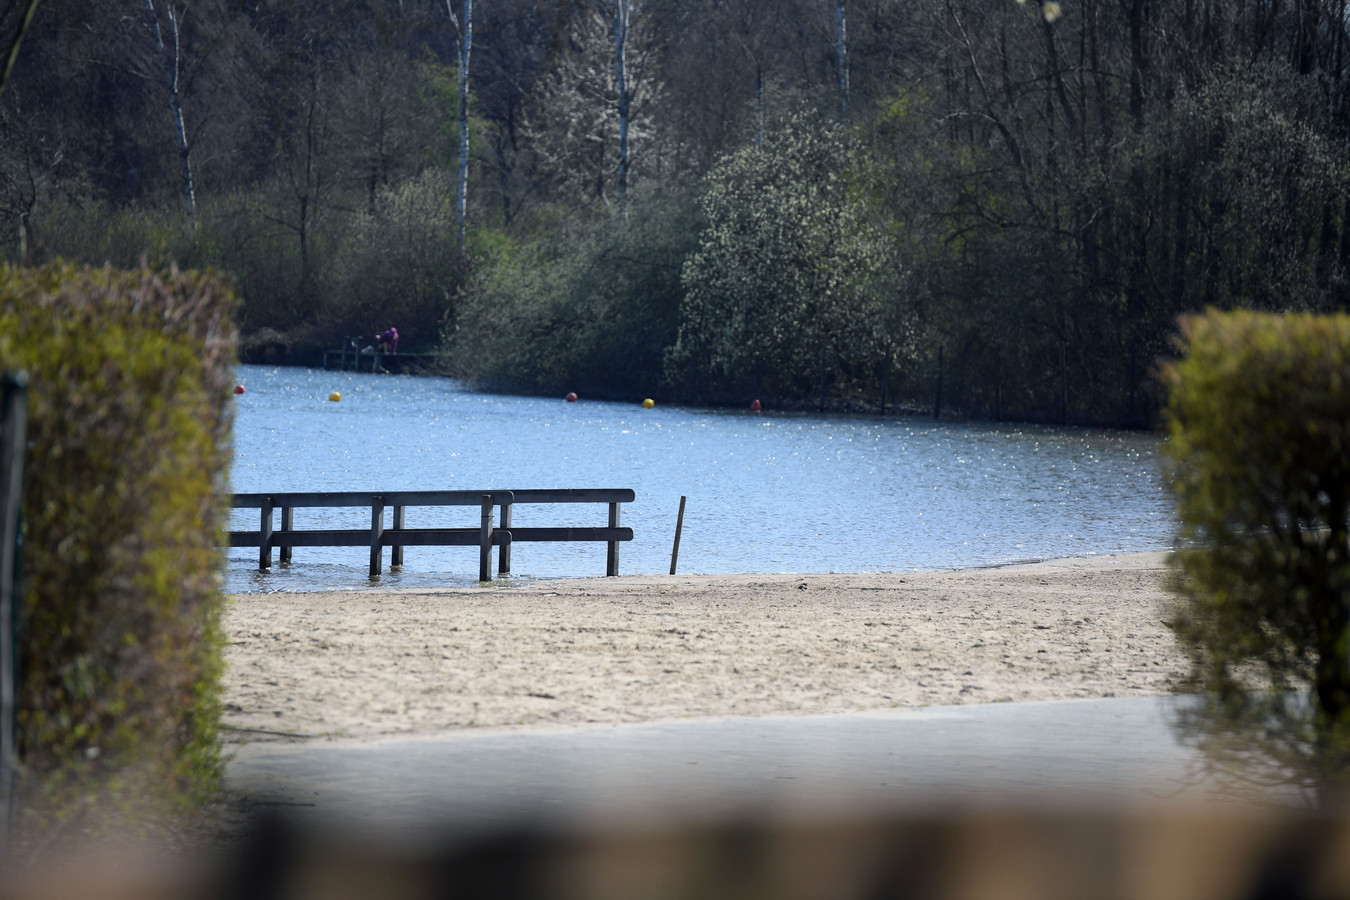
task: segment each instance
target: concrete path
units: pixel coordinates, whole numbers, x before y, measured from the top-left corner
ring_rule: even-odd
[[[927,804],[1042,803],[1147,803],[1175,799],[1211,802],[1220,797],[1220,785],[1202,775],[1197,752],[1179,743],[1170,724],[1179,698],[1154,697],[1019,704],[970,705],[854,715],[682,721],[638,725],[462,732],[402,739],[315,741],[297,744],[259,743],[241,746],[227,769],[230,784],[265,806],[280,807],[306,823],[373,828],[387,834],[475,831],[524,825],[551,826],[590,821],[696,821],[739,816],[874,811]]]

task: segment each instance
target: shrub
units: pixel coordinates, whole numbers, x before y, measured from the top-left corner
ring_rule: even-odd
[[[0,268],[0,363],[30,372],[29,457],[23,503],[26,519],[18,708],[19,798],[27,829],[39,829],[79,812],[182,809],[211,797],[222,773],[218,729],[222,653],[219,537],[224,523],[234,336],[230,320],[231,295],[211,276],[173,271],[161,274],[53,266],[36,270]]]
[[[666,358],[670,380],[702,375],[721,381],[748,376],[761,376],[788,396],[812,396],[823,363],[833,369],[838,359],[879,360],[887,348],[888,298],[895,295],[899,280],[892,241],[872,220],[857,186],[861,157],[845,132],[797,116],[790,118],[758,145],[749,145],[723,158],[706,178],[700,204],[705,221],[696,246],[683,265],[679,333]]]
[[[694,207],[682,196],[634,192],[625,214],[604,210],[593,221],[564,228],[517,246],[498,240],[482,249],[464,302],[447,333],[447,347],[458,374],[486,387],[546,392],[578,390],[592,397],[662,396],[665,387],[662,356],[675,337],[681,293],[679,269],[692,246],[697,227]]]
[[[1206,698],[1187,723],[1195,737],[1220,760],[1260,764],[1256,773],[1295,780],[1328,796],[1344,789],[1350,769],[1350,674],[1347,646],[1350,639],[1350,397],[1350,317],[1211,312],[1182,321],[1184,358],[1166,367],[1172,484],[1178,506],[1182,543],[1171,559],[1181,600],[1172,627],[1190,650],[1195,678]]]
[[[322,316],[332,332],[330,346],[336,346],[345,334],[361,335],[370,343],[372,335],[391,326],[398,326],[404,351],[433,347],[440,339],[459,276],[459,260],[455,245],[454,181],[447,173],[434,169],[377,193],[373,210],[355,216],[341,252],[336,255],[329,276],[331,287]]]

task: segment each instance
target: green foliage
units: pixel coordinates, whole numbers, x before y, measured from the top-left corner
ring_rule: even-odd
[[[6,367],[30,372],[30,450],[23,505],[26,521],[18,715],[21,803],[33,829],[82,810],[117,815],[135,810],[190,806],[210,798],[222,776],[218,728],[223,641],[218,576],[228,460],[234,335],[229,316],[233,298],[209,275],[51,266],[43,269],[0,268],[0,359]]]
[[[425,161],[436,167],[449,171],[457,169],[460,145],[458,71],[457,63],[445,65],[432,61],[423,61],[416,68],[417,83],[414,103],[417,118],[425,123],[429,133],[424,139]],[[469,155],[471,160],[483,155],[483,134],[487,123],[475,111],[476,102],[471,80],[469,94]]]
[[[117,209],[101,202],[85,198],[74,198],[53,207],[46,224],[49,237],[75,258],[95,260],[123,268],[135,267],[140,260],[148,260],[150,265],[164,265],[187,246],[185,217],[158,215],[143,210],[130,208]]]
[[[624,246],[611,222],[619,164],[619,109],[612,6],[505,1],[475,5],[477,43],[469,75],[467,226],[478,237],[451,258],[442,235],[459,161],[457,39],[447,16],[407,3],[197,3],[174,34],[196,197],[195,227],[186,214],[179,147],[145,14],[85,0],[45,0],[0,108],[0,254],[9,259],[211,267],[228,273],[242,298],[238,318],[249,360],[318,364],[323,349],[396,323],[413,350],[450,328],[465,371],[492,383],[534,386],[613,374],[599,389],[627,392],[630,373],[688,399],[740,401],[752,381],[781,402],[813,402],[823,367],[834,404],[875,407],[883,359],[891,397],[930,404],[939,347],[944,352],[943,407],[968,414],[1148,427],[1163,405],[1154,361],[1171,347],[1177,316],[1209,307],[1322,312],[1350,308],[1350,172],[1342,147],[1350,126],[1345,18],[1337,3],[1310,0],[1297,15],[1268,16],[1261,5],[1113,4],[1061,9],[1004,0],[953,0],[919,13],[897,0],[860,5],[847,32],[848,112],[841,116],[833,28],[801,27],[822,12],[816,0],[646,4],[634,10],[625,54],[630,198],[651,190],[671,196],[702,182],[709,215],[699,240],[675,234],[698,210]],[[597,316],[623,316],[636,348],[582,327]],[[670,282],[665,248],[689,247],[683,285]],[[669,300],[688,291],[688,303],[669,332]],[[519,346],[489,326],[509,325]],[[654,376],[648,359],[670,362]]]
[[[451,311],[452,291],[457,279],[459,260],[455,244],[454,176],[443,170],[430,169],[418,177],[378,192],[373,211],[356,217],[333,264],[323,314],[330,330],[342,329],[341,334],[371,335],[392,325],[399,329],[403,350],[430,347],[439,341],[443,324]]]
[[[456,372],[482,385],[547,392],[578,390],[592,396],[663,396],[662,354],[675,337],[680,296],[680,270],[697,230],[694,210],[686,201],[656,195],[630,198],[628,215],[606,210],[595,219],[515,246],[494,232],[475,242],[483,251],[466,300],[447,339]]]
[[[1166,369],[1172,483],[1181,524],[1182,548],[1172,556],[1181,602],[1172,626],[1192,654],[1196,681],[1206,690],[1206,703],[1189,724],[1220,759],[1259,759],[1276,775],[1321,788],[1343,789],[1350,780],[1350,522],[1350,315],[1210,313],[1183,321],[1185,357]]]
[[[1176,313],[1209,307],[1325,311],[1342,307],[1347,276],[1339,226],[1350,195],[1350,173],[1336,137],[1317,132],[1315,112],[1324,101],[1323,88],[1312,79],[1291,77],[1282,67],[1262,65],[1219,71],[1201,88],[1178,97],[1175,114],[1151,123],[1137,140],[1120,148],[1115,171],[1095,172],[1088,189],[1121,211],[1123,230],[1134,238],[1155,286],[1133,317],[1149,330],[1166,332]]]
[[[434,140],[428,142],[428,160],[441,167],[449,169],[457,163],[459,140],[457,112],[459,103],[458,74],[457,66],[441,64],[432,60],[420,62],[416,69],[416,103],[420,114],[428,117],[433,124]],[[476,136],[474,127],[477,123],[471,121],[471,143]]]
[[[752,375],[772,382],[788,395],[810,394],[824,358],[878,359],[894,336],[900,279],[893,249],[884,231],[871,221],[853,178],[859,157],[840,129],[817,124],[797,115],[766,137],[762,146],[748,146],[724,158],[706,178],[701,204],[705,220],[698,247],[682,268],[684,292],[679,337],[668,356],[669,377],[743,378]]]

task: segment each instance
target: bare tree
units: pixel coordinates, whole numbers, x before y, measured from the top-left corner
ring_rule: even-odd
[[[564,2],[540,3],[533,0],[496,0],[489,6],[481,5],[477,12],[473,107],[482,144],[477,161],[485,189],[482,199],[500,223],[509,228],[520,213],[528,209],[539,186],[532,143],[524,139],[523,128],[536,84],[547,76],[564,44],[572,8]]]
[[[0,92],[4,89],[18,55],[22,41],[31,23],[40,0],[28,0],[26,8],[17,24],[4,58],[3,68],[0,72]],[[29,219],[32,204],[30,200],[27,208],[19,213],[19,257],[21,262],[25,263],[29,262],[34,242]]]
[[[849,87],[848,80],[847,49],[847,40],[845,0],[835,0],[837,32],[837,59],[841,112],[841,116],[847,116]]]
[[[649,17],[618,0],[612,9],[590,10],[569,34],[571,50],[561,56],[553,71],[538,84],[524,129],[538,157],[542,171],[553,187],[580,198],[610,200],[610,187],[621,204],[636,167],[631,145],[653,129],[649,107],[661,88],[654,77],[654,32]]]
[[[456,30],[457,35],[458,89],[459,152],[457,192],[457,243],[461,250],[465,244],[469,145],[468,112],[468,93],[471,51],[472,47],[472,0],[463,0],[463,13],[462,22],[455,14],[451,0],[445,0],[447,12]]]
[[[623,203],[626,197],[628,169],[628,134],[630,103],[625,67],[625,53],[628,36],[628,28],[631,4],[628,0],[616,0],[614,25],[617,107],[619,122],[619,157],[617,190],[619,201]]]
[[[630,0],[614,0],[615,4],[613,32],[614,36],[615,58],[614,105],[618,120],[618,162],[616,192],[621,206],[625,203],[630,169],[630,128],[634,111],[633,106],[642,87],[655,42],[650,21],[645,21],[636,51],[631,57],[629,43],[633,36],[631,24],[634,3]]]
[[[176,12],[171,1],[166,8],[173,35],[173,53],[171,58],[166,46],[154,0],[145,0],[149,28],[155,40],[162,64],[164,84],[169,94],[171,114],[180,157],[183,192],[191,230],[196,231],[197,223],[195,191],[190,160],[190,147],[187,137],[180,98],[179,83],[181,52],[180,26],[182,17],[186,15],[187,7],[180,13]]]

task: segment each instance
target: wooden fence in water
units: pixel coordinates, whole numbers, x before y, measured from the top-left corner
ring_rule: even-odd
[[[234,509],[256,509],[260,511],[258,531],[229,531],[229,547],[259,547],[259,569],[270,569],[273,549],[279,549],[281,562],[290,562],[294,547],[340,546],[369,547],[371,577],[381,574],[384,547],[391,547],[391,566],[402,566],[404,546],[477,546],[479,550],[479,581],[491,580],[491,548],[498,547],[498,574],[510,574],[512,544],[524,542],[603,542],[608,545],[606,576],[618,576],[620,542],[633,540],[633,529],[620,526],[621,505],[634,499],[633,489],[549,489],[541,490],[253,493],[233,494],[231,504]],[[512,510],[518,504],[580,504],[602,503],[608,505],[608,525],[601,527],[513,527]],[[371,509],[370,529],[295,529],[294,511],[299,508],[364,508]],[[480,507],[479,528],[406,528],[406,510],[410,507],[448,507],[453,506]],[[392,527],[385,528],[385,509],[392,508]],[[280,528],[275,528],[275,511],[281,510]],[[500,509],[499,525],[494,525],[494,512]]]

